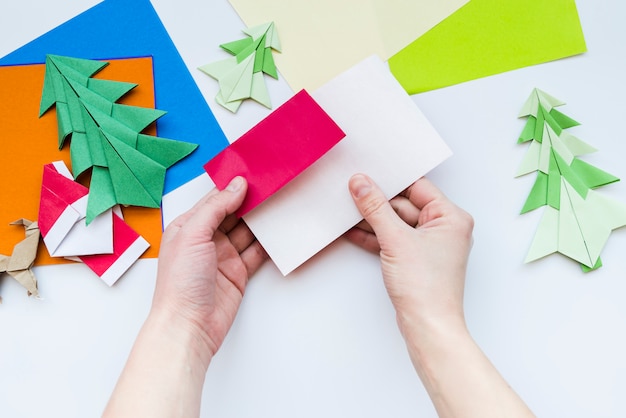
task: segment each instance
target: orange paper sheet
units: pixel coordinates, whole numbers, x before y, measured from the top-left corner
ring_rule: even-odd
[[[61,159],[71,168],[68,144],[58,151],[56,112],[52,109],[39,119],[38,114],[45,70],[43,65],[0,67],[0,138],[2,161],[0,176],[0,254],[11,254],[14,244],[23,239],[23,228],[10,226],[10,222],[20,218],[37,219],[42,178],[43,165]],[[118,102],[143,107],[154,107],[154,83],[151,57],[119,60],[109,60],[110,64],[94,77],[136,83],[137,87]],[[129,207],[122,210],[127,223],[148,241],[151,245],[141,258],[157,258],[162,231],[161,213],[159,209]],[[71,262],[61,258],[51,258],[42,243],[34,265],[61,264]],[[151,127],[147,134],[155,135],[155,128]],[[78,178],[82,182],[88,179]]]

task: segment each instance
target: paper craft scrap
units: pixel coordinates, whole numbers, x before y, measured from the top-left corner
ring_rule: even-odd
[[[94,254],[113,253],[112,208],[95,218],[88,227],[85,221],[87,208],[88,188],[74,181],[71,174],[65,164],[61,160],[44,166],[39,211],[38,223],[45,244],[51,256],[56,257],[65,257]]]
[[[68,146],[59,151],[57,144],[57,126],[56,113],[53,109],[38,119],[40,99],[44,81],[45,64],[0,67],[0,140],[2,144],[3,168],[4,175],[0,176],[0,202],[11,202],[0,206],[0,254],[11,254],[14,244],[23,238],[23,230],[9,225],[11,221],[21,218],[38,219],[42,181],[42,168],[51,161],[62,160],[70,167],[70,150]],[[153,63],[151,58],[134,58],[119,60],[110,60],[110,64],[101,70],[94,78],[111,79],[139,83],[137,87],[119,101],[130,106],[154,107]],[[150,247],[141,258],[154,258],[158,256],[162,231],[161,211],[155,208],[124,207],[124,220],[150,243]],[[67,263],[71,262],[64,258],[50,256],[45,245],[40,245],[34,266]],[[151,125],[146,133],[155,134],[155,127]],[[169,112],[164,118],[170,117]]]
[[[70,155],[75,179],[91,168],[90,191],[87,208],[87,225],[100,214],[118,204],[158,208],[162,198],[166,169],[188,155],[197,148],[196,144],[149,136],[140,132],[166,113],[160,110],[125,105],[114,103],[136,86],[130,83],[90,78],[109,63],[104,62],[52,55],[46,57],[46,70],[39,114],[42,115],[52,107],[56,106],[59,150],[63,147],[67,137],[71,135]]]
[[[468,2],[468,0],[410,0],[338,0],[229,0],[246,25],[251,26],[264,22],[273,21],[280,31],[283,52],[275,57],[278,69],[294,91],[305,89],[312,91],[371,55],[376,53],[383,61],[388,59]]]
[[[278,75],[271,50],[280,52],[281,48],[280,41],[274,23],[272,22],[250,28],[242,31],[250,37],[220,45],[225,50],[235,56],[223,60],[201,66],[199,70],[218,80],[220,89],[216,97],[217,103],[234,113],[238,110],[243,100],[250,98],[271,109],[272,105],[263,75],[264,73],[278,80]]]
[[[393,77],[386,66],[379,58],[372,56],[339,76],[311,94],[315,100],[347,135],[342,140],[311,166],[243,218],[283,274],[288,274],[325,247],[362,219],[348,191],[348,180],[354,173],[367,173],[378,183],[390,199],[450,156],[451,151],[412,100]]]
[[[546,206],[525,262],[530,262],[551,254],[558,252],[578,262],[586,273],[602,266],[600,254],[608,239],[612,230],[626,225],[626,205],[592,190],[620,180],[618,178],[589,164],[577,157],[597,150],[565,130],[580,124],[557,110],[563,102],[538,89],[534,89],[519,115],[528,119],[517,143],[531,143],[516,176],[537,172],[537,177],[521,213],[525,213]]]
[[[39,229],[37,223],[26,219],[21,219],[11,223],[11,225],[23,225],[25,232],[25,238],[14,246],[11,256],[0,254],[0,274],[7,273],[12,277],[27,290],[29,296],[33,295],[38,298],[39,294],[37,286],[37,281],[32,269],[33,264],[37,253],[40,235]]]
[[[183,60],[149,0],[105,0],[81,14],[39,37],[23,47],[0,59],[0,66],[43,64],[47,54],[52,54],[97,59],[151,57],[154,63],[153,69],[156,100],[160,108],[165,109],[169,112],[157,121],[159,136],[199,144],[198,149],[186,158],[168,169],[165,177],[164,194],[169,192],[204,173],[202,165],[229,144]],[[152,246],[149,252],[157,251],[157,243],[151,241]],[[41,165],[60,158],[52,157],[45,160]],[[16,97],[25,98],[21,91]],[[140,83],[139,90],[147,87]],[[138,83],[138,79],[130,79],[133,83]],[[129,210],[124,214],[129,220]]]
[[[285,103],[206,164],[205,168],[211,178],[220,190],[226,187],[232,178],[238,175],[245,177],[248,182],[248,191],[245,199],[237,213],[240,217],[249,212],[311,165],[341,140],[346,135],[305,90],[302,90]]]
[[[452,85],[475,79],[583,53],[586,49],[584,37],[574,0],[472,0],[449,17],[389,59],[390,70],[410,94],[418,93]]]

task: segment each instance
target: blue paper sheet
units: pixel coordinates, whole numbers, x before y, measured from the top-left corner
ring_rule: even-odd
[[[0,59],[0,66],[45,63],[46,53],[92,59],[107,59],[149,56],[153,57],[156,101],[156,107],[169,112],[157,122],[158,136],[200,144],[198,149],[189,156],[168,170],[165,179],[164,194],[171,191],[199,175],[204,173],[203,165],[230,143],[226,138],[157,14],[149,0],[106,0],[101,3]]]

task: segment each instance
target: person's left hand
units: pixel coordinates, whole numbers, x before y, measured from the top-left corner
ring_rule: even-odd
[[[201,199],[194,207],[171,223],[163,234],[159,256],[157,280],[152,309],[176,318],[181,326],[188,327],[189,331],[199,339],[201,354],[210,358],[217,352],[233,322],[241,302],[248,280],[268,257],[266,253],[245,224],[233,214],[241,205],[247,190],[247,182],[241,177],[235,177],[223,192],[214,190]]]

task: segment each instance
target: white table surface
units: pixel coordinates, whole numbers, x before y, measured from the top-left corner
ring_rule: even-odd
[[[613,233],[602,256],[604,268],[584,275],[575,263],[557,254],[529,265],[522,264],[542,211],[518,216],[535,177],[512,178],[527,148],[515,143],[524,123],[515,117],[533,87],[539,87],[569,104],[561,110],[583,123],[570,131],[601,150],[584,160],[626,179],[626,142],[621,124],[626,113],[625,3],[618,0],[577,1],[589,50],[586,54],[414,96],[415,100],[456,154],[428,176],[454,200],[475,216],[476,224],[465,295],[467,318],[472,334],[503,375],[539,416],[580,417],[626,417],[626,255],[626,228]],[[251,281],[236,322],[207,374],[202,411],[202,417],[433,417],[437,415],[411,365],[395,322],[394,313],[383,287],[377,259],[341,239],[285,279],[270,262]],[[110,290],[81,265],[36,268],[44,301],[26,298],[24,290],[8,277],[1,278],[0,292],[5,302],[0,307],[0,415],[4,417],[98,417],[107,401],[137,333],[149,309],[156,271],[156,260],[142,260]],[[235,117],[214,104],[217,84],[194,68],[223,56],[216,45],[238,38],[243,24],[226,0],[152,0],[156,8],[229,139],[233,140],[268,113],[260,106],[247,102]],[[0,57],[95,4],[95,0],[4,1],[0,9]],[[208,184],[202,177],[165,199],[167,217],[169,202],[182,199],[189,205]],[[268,80],[274,103],[279,104],[292,94],[284,82]],[[602,192],[626,202],[626,184],[619,183],[602,188]]]

